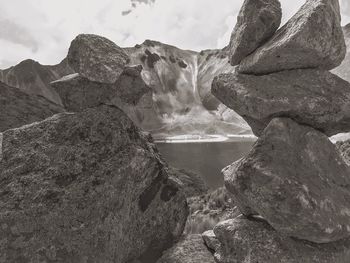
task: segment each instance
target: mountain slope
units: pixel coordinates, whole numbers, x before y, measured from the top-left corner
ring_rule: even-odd
[[[17,65],[4,70],[0,70],[0,80],[10,86],[18,88],[23,91],[29,94],[34,94],[43,96],[57,104],[61,105],[61,101],[59,96],[54,89],[50,86],[50,82],[51,82],[60,78],[63,76],[73,73],[65,60],[58,64],[53,66],[42,65],[34,60],[29,59],[21,62]]]
[[[221,104],[210,92],[211,82],[216,75],[227,72],[231,72],[235,69],[228,62],[228,54],[226,50],[209,50],[198,52],[187,50],[182,50],[173,46],[150,40],[146,40],[143,44],[123,49],[130,57],[130,65],[143,65],[142,78],[152,89],[152,93],[146,94],[136,106],[127,105],[115,100],[116,105],[123,109],[136,123],[144,129],[161,136],[188,134],[250,134],[250,129],[243,119],[231,110]],[[26,60],[13,67],[0,71],[0,80],[27,93],[41,95],[56,103],[61,104],[60,97],[50,85],[51,82],[74,72],[68,64],[65,58],[60,64],[51,66],[44,66],[32,60]]]

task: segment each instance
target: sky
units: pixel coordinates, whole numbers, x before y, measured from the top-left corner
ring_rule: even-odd
[[[0,0],[0,70],[16,64],[25,59],[31,58],[43,64],[57,64],[66,56],[70,43],[79,33],[92,33],[107,37],[123,48],[141,43],[146,39],[151,39],[174,45],[180,48],[199,51],[205,49],[221,48],[227,45],[243,0],[10,0]],[[281,0],[283,12],[283,23],[295,13],[306,0]],[[342,24],[344,25],[350,22],[350,0],[341,0]]]

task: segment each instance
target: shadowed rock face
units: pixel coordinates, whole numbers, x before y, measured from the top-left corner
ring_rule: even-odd
[[[188,214],[186,200],[179,190],[176,183],[168,178],[165,166],[149,137],[138,130],[125,114],[115,107],[101,106],[78,113],[61,113],[38,123],[7,131],[1,134],[0,184],[0,233],[1,239],[0,254],[3,262],[127,262],[137,258],[140,262],[155,262],[163,250],[171,246],[181,234]]]
[[[57,113],[65,111],[62,107],[50,101],[45,98],[40,96],[32,95],[27,94],[16,88],[12,87],[0,82],[0,132],[10,129],[15,128],[38,121],[40,121]]]
[[[298,12],[280,29],[276,33],[268,42],[259,48],[252,54],[243,60],[239,67],[239,72],[258,75],[292,69],[309,68],[320,68],[329,70],[339,66],[346,54],[346,48],[343,33],[340,22],[340,17],[339,4],[338,0],[307,0]]]
[[[128,104],[136,105],[145,94],[152,91],[144,82],[141,76],[142,66],[137,67],[126,67],[116,82],[112,84],[92,81],[77,74],[68,75],[57,81],[52,82],[51,84],[60,96],[65,109],[69,111],[79,111],[105,103],[109,102],[116,98]]]
[[[238,16],[237,21],[231,37],[230,46],[230,63],[234,66],[240,63],[242,59],[243,59],[254,51],[270,38],[271,38],[279,27],[281,22],[282,14],[281,5],[279,0],[245,0]]]
[[[277,117],[288,117],[302,124],[306,124],[315,128],[330,136],[334,135],[338,133],[350,131],[350,84],[337,76],[323,70],[309,70],[296,70],[286,71],[260,76],[249,75],[237,73],[220,75],[214,79],[212,87],[213,94],[226,105],[242,116],[250,125],[255,135],[260,136],[272,118]]]
[[[350,169],[343,160],[334,146],[329,140],[327,136],[309,127],[299,125],[288,118],[277,118],[272,120],[249,154],[241,160],[226,168],[223,172],[225,176],[225,184],[229,191],[233,194],[242,213],[248,215],[255,212],[264,218],[280,233],[289,236],[318,243],[332,242],[350,236],[350,226],[349,206],[350,198]],[[251,207],[251,211],[245,209]]]
[[[181,238],[181,240],[170,249],[164,252],[162,258],[157,261],[157,263],[185,263],[183,262],[190,263],[215,263],[213,255],[211,253],[205,245],[201,235],[189,235]]]
[[[113,83],[118,79],[124,68],[129,61],[128,55],[121,48],[111,41],[106,38],[100,36],[89,34],[80,34],[72,41],[67,58],[69,64],[74,70],[76,72],[92,81],[108,83]]]
[[[309,242],[301,241],[283,236],[278,233],[264,221],[255,221],[249,220],[241,216],[235,219],[228,220],[220,223],[214,228],[215,235],[222,244],[215,254],[215,258],[218,263],[266,263],[298,263],[302,262],[311,263],[347,263],[350,255],[350,241],[346,240],[325,244],[316,244]]]

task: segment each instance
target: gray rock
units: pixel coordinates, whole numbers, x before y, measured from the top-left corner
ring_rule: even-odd
[[[156,263],[215,263],[213,255],[210,252],[205,245],[201,236],[202,235],[196,234],[198,235],[188,235],[181,238],[181,240],[170,249],[165,252],[161,258]]]
[[[337,142],[336,145],[336,146],[340,153],[344,161],[350,166],[350,140],[346,140],[348,141]]]
[[[265,74],[289,69],[312,68],[332,69],[340,65],[346,54],[346,49],[344,37],[340,22],[340,17],[339,4],[338,0],[308,0],[301,8],[270,40],[241,62],[239,69],[240,73],[259,74]]]
[[[15,128],[38,121],[40,121],[57,113],[65,111],[62,107],[52,102],[41,96],[33,95],[28,94],[23,92],[17,88],[11,87],[1,82],[0,83],[0,132],[10,129]]]
[[[92,262],[127,262],[137,258],[140,262],[154,262],[164,249],[170,248],[182,233],[188,213],[186,201],[175,182],[168,178],[165,166],[149,136],[140,132],[125,114],[116,107],[102,106],[77,113],[61,113],[38,123],[6,131],[2,135],[2,158],[0,162],[0,262],[65,262],[69,263]]]
[[[63,104],[66,109],[70,111],[80,111],[87,108],[97,106],[102,103],[106,103],[116,98],[128,104],[137,104],[143,95],[152,90],[146,85],[141,76],[142,67],[140,65],[136,67],[126,67],[116,82],[114,84],[91,81],[87,78],[83,77],[77,73],[64,77],[59,80],[52,82],[51,84],[60,96]]]
[[[82,76],[87,78],[92,81],[107,83],[113,83],[118,79],[129,60],[128,56],[124,51],[124,50],[108,39],[100,36],[89,34],[78,35],[72,42],[67,57],[69,65],[74,69],[74,71]]]
[[[282,14],[281,5],[279,0],[245,0],[237,18],[237,22],[231,36],[230,47],[230,64],[234,66],[240,63],[242,59],[243,59],[254,51],[269,39],[270,39],[279,27],[281,23]]]
[[[215,234],[221,243],[221,246],[215,255],[215,259],[220,263],[287,263],[345,263],[349,262],[350,252],[350,240],[346,240],[325,244],[317,244],[303,241],[282,236],[264,221],[257,221],[247,220],[244,216],[219,223],[214,229]]]
[[[226,188],[233,194],[236,201],[242,212],[248,216],[257,213],[267,220],[277,231],[285,235],[318,243],[332,242],[350,236],[350,211],[349,207],[350,197],[350,169],[343,160],[334,145],[330,141],[327,136],[307,126],[302,126],[286,118],[277,118],[272,120],[247,156],[224,170]],[[247,214],[247,207],[252,210]]]
[[[219,249],[220,245],[220,243],[216,237],[214,232],[212,231],[214,230],[209,230],[202,233],[202,237],[204,241],[204,242],[208,248],[215,252],[216,251]]]
[[[260,136],[264,129],[273,117],[288,117],[302,124],[306,124],[315,128],[330,136],[334,135],[338,133],[350,131],[350,83],[327,71],[309,69],[307,70],[296,70],[286,71],[260,76],[249,75],[237,73],[231,74],[224,74],[215,78],[212,85],[212,93],[226,105],[242,116],[248,123],[251,127],[255,135]]]

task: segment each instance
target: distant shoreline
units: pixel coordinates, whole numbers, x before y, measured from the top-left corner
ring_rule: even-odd
[[[171,136],[162,138],[155,138],[155,143],[200,143],[221,142],[246,142],[244,141],[250,142],[254,141],[258,138],[253,135],[237,135],[233,134],[221,135],[211,134],[213,135],[188,135],[184,134],[184,135]]]

